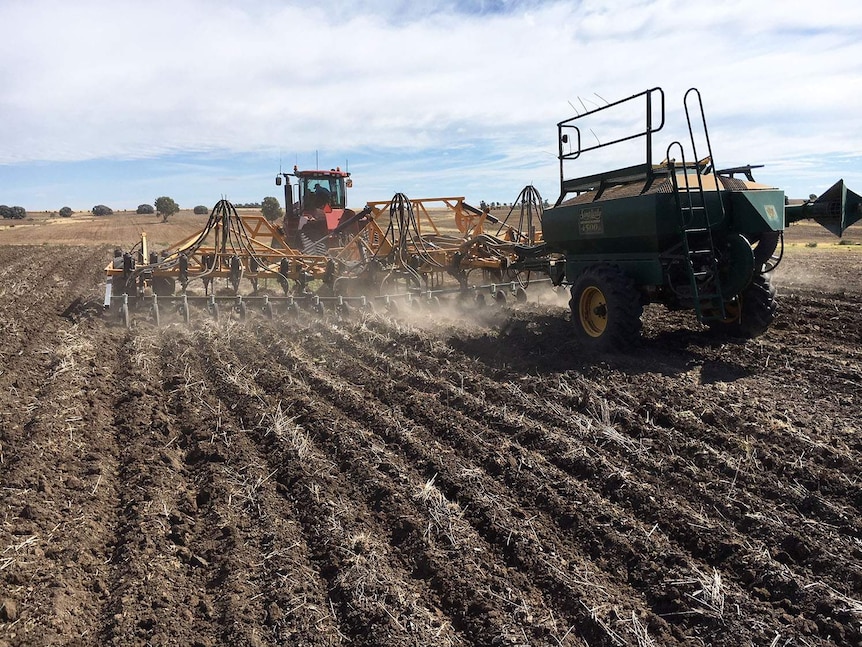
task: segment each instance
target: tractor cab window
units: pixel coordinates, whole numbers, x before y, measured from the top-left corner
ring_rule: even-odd
[[[343,178],[337,177],[324,177],[320,178],[302,178],[303,189],[302,193],[305,198],[314,194],[318,187],[321,187],[329,192],[330,196],[330,204],[333,209],[341,209],[345,208],[345,195]]]

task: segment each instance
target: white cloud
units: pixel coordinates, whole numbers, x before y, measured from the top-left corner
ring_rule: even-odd
[[[33,0],[0,4],[4,37],[0,42],[0,164],[159,157],[187,152],[299,156],[322,150],[335,159],[359,159],[379,151],[385,153],[382,168],[361,168],[372,184],[382,186],[402,168],[421,175],[416,182],[435,179],[474,184],[479,177],[500,187],[509,182],[512,198],[531,176],[543,178],[546,193],[556,191],[556,122],[573,114],[570,103],[617,99],[653,86],[664,86],[668,100],[668,141],[683,135],[680,101],[687,87],[701,88],[718,164],[777,163],[780,174],[793,179],[801,160],[815,160],[824,152],[858,161],[862,153],[862,95],[857,91],[862,75],[862,16],[853,0],[698,3],[669,0],[610,2],[405,2],[383,3],[330,0],[306,9],[303,3],[184,0],[147,2]],[[441,162],[439,151],[468,144],[498,167],[472,166],[460,155],[461,169],[416,168],[416,160]],[[859,168],[843,174],[860,178]]]

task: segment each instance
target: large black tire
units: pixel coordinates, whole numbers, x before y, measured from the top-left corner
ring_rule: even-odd
[[[755,338],[765,333],[773,322],[777,308],[775,287],[771,283],[770,276],[759,274],[754,277],[751,283],[739,296],[736,301],[725,305],[727,319],[707,322],[711,329],[718,333],[734,337]]]
[[[636,343],[641,334],[643,306],[640,294],[633,280],[616,267],[600,263],[585,270],[571,288],[571,299],[569,303],[572,314],[572,320],[577,338],[585,349],[601,352],[608,351],[624,351]]]

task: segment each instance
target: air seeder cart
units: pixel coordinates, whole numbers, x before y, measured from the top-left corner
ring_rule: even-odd
[[[690,309],[709,327],[740,336],[758,336],[767,330],[776,312],[775,292],[769,277],[783,256],[783,230],[788,223],[811,217],[837,235],[862,217],[860,198],[840,181],[819,197],[791,204],[780,189],[753,181],[754,166],[716,168],[700,95],[697,89],[689,89],[683,100],[690,142],[690,159],[679,140],[667,146],[663,163],[653,164],[653,137],[665,125],[665,96],[661,88],[653,88],[558,123],[560,193],[555,205],[543,212],[543,243],[519,248],[515,268],[546,271],[555,285],[571,286],[570,306],[575,330],[584,346],[598,350],[627,348],[640,336],[643,305],[657,302],[672,309]],[[597,174],[571,178],[567,169],[585,153],[637,139],[645,141],[646,158],[643,163]],[[582,121],[642,102],[646,116],[642,130],[595,144],[587,143]]]

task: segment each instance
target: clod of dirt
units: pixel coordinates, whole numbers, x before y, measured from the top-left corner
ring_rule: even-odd
[[[19,616],[17,603],[12,598],[4,598],[0,607],[0,620],[8,622],[13,622],[17,620]]]

